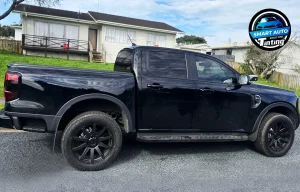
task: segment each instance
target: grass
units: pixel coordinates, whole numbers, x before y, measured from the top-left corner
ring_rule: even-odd
[[[29,64],[45,65],[58,66],[68,67],[83,68],[101,70],[113,70],[113,64],[109,63],[108,64],[90,63],[86,61],[76,61],[64,59],[50,58],[39,57],[31,56],[20,55],[18,54],[0,50],[0,97],[3,97],[3,88],[5,72],[7,71],[7,65],[10,63],[15,62]]]
[[[0,110],[4,108],[4,104],[0,104]]]
[[[259,79],[257,82],[257,83],[271,86],[279,88],[281,88],[293,91],[297,94],[298,97],[300,97],[300,90],[299,90],[288,88],[281,86],[280,86],[273,82],[265,79]]]

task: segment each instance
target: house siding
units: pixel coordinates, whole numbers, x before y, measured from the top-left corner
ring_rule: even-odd
[[[106,55],[106,62],[114,63],[118,53],[120,50],[126,47],[131,46],[131,43],[124,43],[122,44],[120,43],[106,42],[105,39],[107,27],[112,27],[108,25],[103,25],[102,28],[102,32],[101,39],[102,43],[103,51]],[[136,31],[136,39],[135,43],[140,46],[143,46],[147,45],[148,37],[148,33],[154,34],[165,35],[166,37],[166,45],[165,47],[171,48],[175,48],[176,40],[176,34],[158,33],[144,30],[130,29]]]
[[[232,49],[232,55],[236,56],[235,57],[235,62],[242,63],[244,63],[246,53],[248,49],[246,48],[239,48],[237,49]]]
[[[114,26],[95,24],[88,24],[72,22],[68,22],[54,19],[45,19],[36,17],[28,16],[21,15],[22,19],[22,33],[24,34],[35,35],[35,23],[36,21],[52,23],[67,25],[73,25],[79,27],[79,40],[88,41],[89,35],[89,28],[96,29],[98,30],[97,35],[98,33],[97,40],[97,51],[101,52],[105,55],[106,61],[110,63],[114,63],[118,53],[120,50],[126,47],[131,46],[131,43],[119,43],[107,42],[105,41],[106,31],[107,27],[116,27]],[[136,29],[129,29],[135,31],[136,33],[136,39],[135,43],[138,45],[143,46],[147,45],[148,37],[148,33],[160,35],[164,35],[166,37],[165,42],[165,47],[171,48],[175,48],[176,42],[176,34],[166,33],[160,33],[151,31]],[[54,53],[53,54],[49,53],[49,57],[60,57],[65,58],[65,55],[63,53],[58,55]],[[42,55],[33,51],[25,51],[24,53],[30,55]],[[79,56],[73,55],[71,59],[88,59],[85,57]],[[121,26],[117,28],[122,28]],[[126,28],[124,29],[128,29],[130,28]]]

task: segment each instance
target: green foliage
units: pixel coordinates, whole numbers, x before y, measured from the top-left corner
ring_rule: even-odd
[[[179,44],[194,44],[207,43],[205,39],[203,38],[205,37],[201,37],[193,35],[185,35],[185,36],[177,38],[176,41]]]
[[[0,110],[4,108],[4,104],[0,104]]]
[[[3,97],[3,89],[5,73],[6,73],[8,64],[13,62],[29,64],[47,65],[56,66],[70,67],[81,68],[91,69],[102,70],[113,70],[114,64],[108,63],[106,64],[90,63],[86,61],[76,61],[63,59],[51,58],[28,56],[20,55],[18,54],[5,51],[0,51],[0,97]]]
[[[0,25],[0,37],[8,37],[12,36],[13,37],[15,33],[14,29],[9,26],[3,25],[5,26],[1,26],[1,23]]]

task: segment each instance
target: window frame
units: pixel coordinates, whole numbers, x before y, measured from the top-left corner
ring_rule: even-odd
[[[145,68],[147,72],[153,76],[155,76],[161,78],[169,79],[186,80],[190,80],[190,76],[189,71],[190,71],[189,60],[189,54],[186,52],[177,51],[165,50],[151,50],[151,49],[146,52],[146,63]],[[173,77],[161,76],[152,72],[149,68],[150,66],[150,52],[163,52],[172,53],[181,54],[185,55],[185,59],[186,73],[186,78],[179,78]]]
[[[232,72],[235,76],[235,78],[238,78],[240,75],[240,73],[238,72],[230,66],[224,62],[214,57],[208,55],[202,54],[191,54],[191,62],[192,78],[197,81],[200,82],[216,83],[220,84],[224,84],[223,82],[217,81],[207,80],[203,79],[199,79],[198,74],[198,72],[196,64],[196,57],[201,57],[203,58],[212,60],[226,68]]]

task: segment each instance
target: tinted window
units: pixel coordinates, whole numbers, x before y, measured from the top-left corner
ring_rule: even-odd
[[[117,56],[114,67],[114,71],[129,72],[131,72],[132,66],[133,54],[133,50],[131,49],[122,49]]]
[[[185,54],[180,53],[166,52],[149,52],[149,59],[148,70],[154,74],[163,77],[185,79],[187,78],[186,59]]]
[[[221,64],[211,59],[206,58],[198,56],[196,56],[195,59],[196,67],[197,65],[198,79],[199,79],[207,81],[215,81],[222,82],[232,77],[236,77],[235,73],[231,71],[231,70],[225,67]]]

